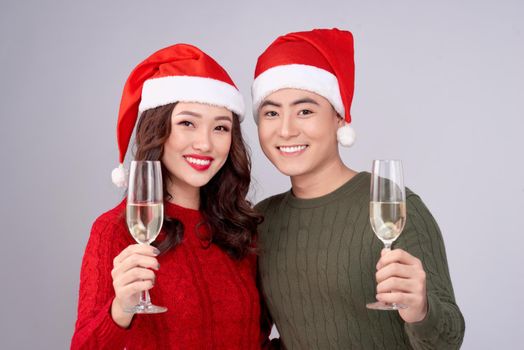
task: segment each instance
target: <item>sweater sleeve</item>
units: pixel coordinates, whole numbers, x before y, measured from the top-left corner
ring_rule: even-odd
[[[428,304],[428,313],[423,321],[410,324],[406,323],[404,329],[414,349],[459,349],[463,339],[465,328],[464,319],[459,308],[456,304],[448,267],[443,239],[439,227],[429,211],[417,195],[408,192],[407,205],[408,217],[404,231],[398,240],[396,247],[404,249],[421,260],[426,274],[426,280]]]
[[[269,339],[274,323],[272,319],[263,296],[262,289],[260,285],[260,275],[257,271],[257,285],[260,295],[261,321],[260,319],[261,333],[261,350],[277,350],[282,348],[280,338]]]
[[[126,336],[133,324],[127,329],[123,329],[114,322],[110,314],[110,310],[114,295],[111,273],[113,258],[121,251],[118,236],[122,234],[121,229],[114,223],[99,218],[93,225],[88,243],[83,258],[80,277],[80,286],[78,308],[78,316],[71,344],[71,349],[124,349]]]
[[[280,338],[269,339],[274,323],[267,307],[264,296],[262,291],[260,275],[258,267],[258,260],[257,262],[257,271],[256,276],[257,284],[257,288],[260,294],[261,318],[261,349],[266,350],[274,350],[283,349],[282,344]],[[254,208],[258,213],[265,214],[265,213],[269,206],[273,197],[270,197],[258,203]]]

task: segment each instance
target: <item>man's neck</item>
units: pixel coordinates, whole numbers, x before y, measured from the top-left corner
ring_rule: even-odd
[[[299,198],[307,199],[321,197],[334,191],[344,184],[357,174],[356,172],[344,165],[339,157],[337,160],[322,168],[314,172],[298,176],[291,177],[292,189],[294,195]]]

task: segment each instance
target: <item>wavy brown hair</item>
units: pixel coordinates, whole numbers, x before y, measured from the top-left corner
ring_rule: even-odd
[[[226,162],[210,181],[200,189],[200,208],[206,224],[210,229],[211,237],[210,243],[215,244],[235,259],[241,259],[249,253],[255,253],[254,238],[258,224],[262,221],[262,217],[253,210],[250,202],[246,199],[251,179],[251,161],[241,132],[239,118],[233,112],[232,137],[230,150]],[[135,142],[136,146],[135,160],[161,160],[164,152],[164,145],[171,133],[171,115],[176,103],[172,103],[143,112],[137,125]],[[181,243],[184,231],[183,224],[175,218],[165,217],[163,227],[167,237],[158,246],[161,252],[165,252]],[[171,176],[166,168],[162,163],[162,173],[164,180],[164,197],[167,201],[177,195],[168,193],[167,184]]]

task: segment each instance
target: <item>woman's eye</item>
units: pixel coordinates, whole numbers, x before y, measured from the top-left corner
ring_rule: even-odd
[[[230,129],[228,127],[224,126],[218,126],[214,129],[222,132],[229,132]]]
[[[300,110],[298,114],[301,115],[308,115],[313,113],[313,111],[306,109],[302,109],[304,110]]]
[[[191,122],[187,121],[182,121],[177,124],[180,125],[186,126],[188,127],[193,125]]]

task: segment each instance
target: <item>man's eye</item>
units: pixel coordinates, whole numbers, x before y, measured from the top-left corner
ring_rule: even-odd
[[[308,115],[313,113],[313,111],[306,109],[302,109],[304,110],[300,110],[298,114],[301,115]]]
[[[264,116],[269,117],[274,117],[278,115],[277,112],[273,111],[267,111],[269,112],[265,112],[264,115]]]

